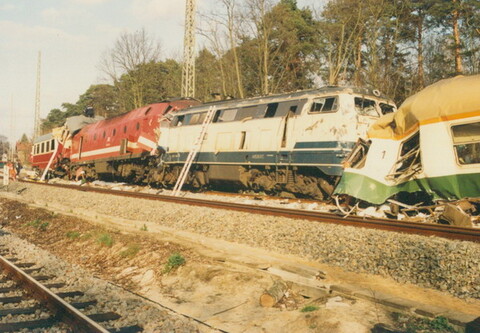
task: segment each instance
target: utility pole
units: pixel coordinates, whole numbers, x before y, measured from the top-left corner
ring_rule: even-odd
[[[40,136],[40,86],[41,64],[41,51],[38,52],[37,73],[36,92],[35,105],[34,132],[33,139],[35,139]]]
[[[13,161],[14,159],[15,150],[16,146],[15,133],[15,113],[13,107],[13,93],[11,96],[10,119],[10,140],[11,144],[10,149],[10,160]]]
[[[195,97],[195,20],[196,0],[186,0],[185,22],[184,43],[184,54],[183,61],[184,59],[182,74],[182,97]]]

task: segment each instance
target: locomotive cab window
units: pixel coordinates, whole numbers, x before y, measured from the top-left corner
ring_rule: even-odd
[[[356,96],[354,100],[355,104],[355,108],[358,114],[365,116],[379,117],[377,116],[379,116],[378,112],[376,108],[376,102],[373,100],[357,97]]]
[[[480,122],[476,122],[474,123],[451,126],[454,147],[457,158],[458,163],[462,165],[475,164],[480,163]]]
[[[337,98],[338,97],[325,97],[323,98],[315,98],[310,109],[311,114],[312,113],[316,113],[331,112],[336,111],[338,107]]]
[[[384,103],[380,103],[379,105],[382,113],[384,115],[389,113],[393,113],[395,111],[395,107],[392,105]]]

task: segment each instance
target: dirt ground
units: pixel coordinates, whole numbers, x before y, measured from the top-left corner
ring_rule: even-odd
[[[306,298],[291,289],[284,300],[274,308],[262,308],[259,304],[259,296],[271,286],[275,278],[267,272],[215,256],[208,257],[196,250],[194,246],[180,245],[157,233],[151,225],[138,223],[127,230],[107,228],[112,223],[99,224],[98,220],[94,223],[69,215],[59,214],[46,209],[30,207],[23,203],[0,198],[0,224],[6,229],[71,263],[82,266],[97,276],[131,290],[185,315],[207,323],[216,328],[230,332],[369,332],[374,325],[381,322],[391,324],[393,320],[390,311],[370,302],[330,296]],[[340,279],[349,283],[354,281],[366,285],[380,283],[370,276],[347,273],[331,267],[328,272],[330,283]],[[396,289],[397,285],[384,283],[383,289],[406,297],[406,290],[410,291],[412,297],[430,299],[432,295],[417,288]],[[447,296],[441,296],[435,305],[448,304],[458,311],[465,310],[466,303]],[[185,258],[185,263],[177,267],[168,266],[168,260],[176,257]],[[468,305],[470,311],[480,313],[479,302]],[[305,312],[307,305],[314,311]]]

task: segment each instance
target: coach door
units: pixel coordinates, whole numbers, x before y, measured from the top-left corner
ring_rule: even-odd
[[[84,138],[83,135],[81,138],[80,136],[79,149],[78,158],[80,161],[81,157],[83,145],[83,142]]]

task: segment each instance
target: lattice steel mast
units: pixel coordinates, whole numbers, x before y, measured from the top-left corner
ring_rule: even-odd
[[[182,75],[182,97],[195,97],[195,20],[196,0],[186,0],[185,24],[184,41],[184,61]]]
[[[34,139],[40,136],[40,86],[41,64],[41,51],[38,52],[37,73],[36,91],[35,106],[34,130],[33,139]]]

